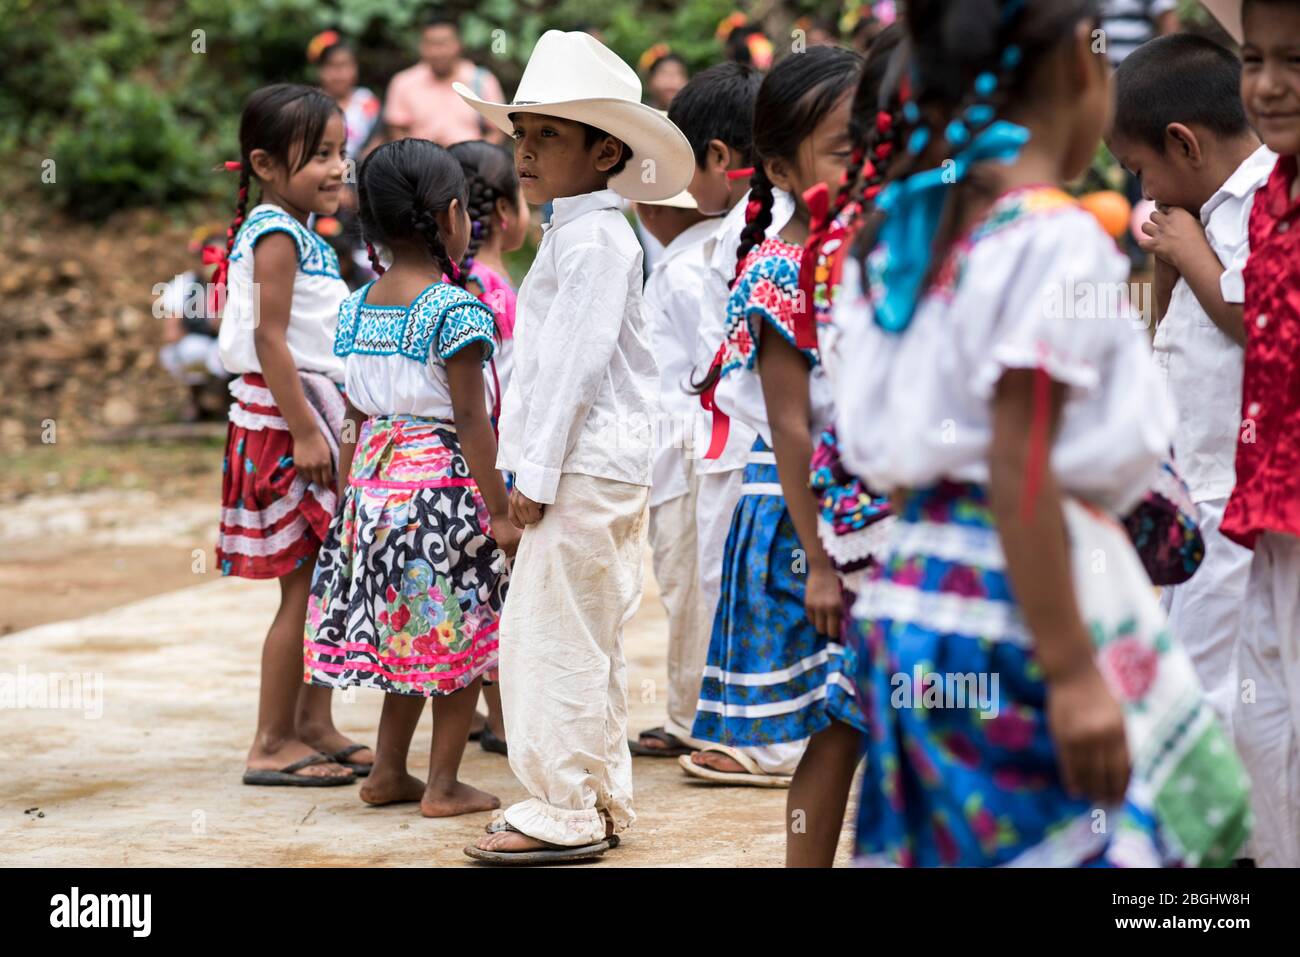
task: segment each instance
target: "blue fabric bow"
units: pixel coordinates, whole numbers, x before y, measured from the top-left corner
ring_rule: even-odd
[[[885,215],[877,240],[877,252],[881,257],[880,273],[872,279],[876,285],[875,322],[886,331],[898,333],[906,329],[914,314],[931,261],[934,238],[939,226],[948,189],[964,179],[973,165],[992,160],[1008,163],[1017,158],[1030,136],[1026,128],[1000,119],[991,124],[951,158],[951,164],[919,172],[889,185],[879,195],[876,205]]]

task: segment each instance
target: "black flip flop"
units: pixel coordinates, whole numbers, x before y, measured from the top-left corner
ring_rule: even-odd
[[[506,740],[500,738],[493,733],[489,727],[485,726],[479,739],[480,747],[485,751],[508,756],[508,746]]]
[[[599,858],[613,846],[609,840],[603,840],[591,844],[575,847],[554,844],[543,842],[543,849],[513,852],[483,850],[473,845],[464,848],[464,852],[471,858],[485,863],[501,865],[538,865],[574,862]],[[523,833],[503,821],[500,830]]]
[[[667,732],[665,728],[661,726],[640,733],[638,740],[629,741],[629,747],[632,754],[637,756],[658,757],[677,757],[691,754],[695,749],[685,744],[677,737]],[[639,738],[648,738],[662,742],[668,747],[660,748],[647,747],[641,744]]]
[[[361,763],[351,762],[347,760],[349,756],[361,750],[369,749],[369,746],[361,744],[352,744],[330,755],[329,759],[348,768],[358,777],[365,777],[369,775],[374,763]]]
[[[297,771],[310,766],[333,762],[329,756],[319,752],[277,770],[261,769],[246,769],[242,781],[244,785],[261,786],[333,787],[356,783],[357,778],[354,773],[343,776],[307,776],[296,774]]]

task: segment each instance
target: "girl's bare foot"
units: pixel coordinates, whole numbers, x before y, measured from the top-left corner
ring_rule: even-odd
[[[255,742],[247,757],[246,766],[248,770],[278,770],[319,753],[317,749],[300,740],[292,739],[273,743]],[[353,773],[347,768],[332,762],[325,762],[304,767],[293,773],[305,777],[348,777]]]
[[[728,755],[714,751],[698,751],[691,754],[691,760],[694,764],[721,772],[728,773],[748,773],[748,770],[733,758]]]
[[[432,783],[424,790],[420,803],[421,815],[432,818],[445,817],[500,809],[500,800],[496,796],[459,781],[454,781],[446,786]]]
[[[381,806],[402,803],[412,803],[421,801],[425,790],[424,782],[409,773],[383,774],[373,772],[365,780],[360,789],[360,796],[363,801],[373,806]]]

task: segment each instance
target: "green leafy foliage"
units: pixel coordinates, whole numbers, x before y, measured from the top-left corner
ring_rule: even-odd
[[[696,70],[717,61],[722,51],[714,32],[720,20],[740,5],[730,0],[454,0],[435,5],[415,0],[0,0],[0,63],[5,64],[5,82],[0,85],[0,157],[54,158],[58,172],[54,190],[41,190],[81,217],[98,218],[120,208],[226,195],[230,180],[211,169],[235,153],[238,114],[245,96],[260,85],[281,81],[313,82],[313,70],[305,60],[306,42],[318,31],[333,27],[352,40],[359,54],[362,83],[381,93],[391,74],[415,61],[419,26],[433,11],[457,18],[466,53],[496,72],[508,92],[517,82],[529,51],[544,30],[588,25],[600,29],[606,42],[631,64],[653,43],[665,41]],[[819,0],[793,0],[785,4],[778,23],[829,5]]]

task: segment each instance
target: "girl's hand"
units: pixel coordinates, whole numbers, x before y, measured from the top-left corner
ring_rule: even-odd
[[[522,537],[522,531],[513,524],[508,515],[493,515],[491,519],[491,534],[497,545],[505,554],[508,558],[513,559],[516,553]]]
[[[521,530],[530,525],[539,523],[543,517],[544,506],[530,499],[524,495],[516,488],[511,491],[509,503],[509,519],[514,526]]]
[[[331,451],[323,433],[317,430],[301,438],[294,436],[293,457],[294,466],[303,478],[323,488],[329,488],[333,483],[334,471]]]
[[[1090,659],[1060,678],[1048,678],[1047,701],[1048,727],[1057,748],[1059,765],[1065,788],[1072,797],[1083,797],[1103,803],[1117,803],[1123,800],[1130,774],[1130,764],[1125,734],[1123,710]]]
[[[838,638],[841,629],[842,597],[839,579],[832,568],[815,565],[809,569],[805,598],[805,608],[809,619],[818,632],[831,638]]]

